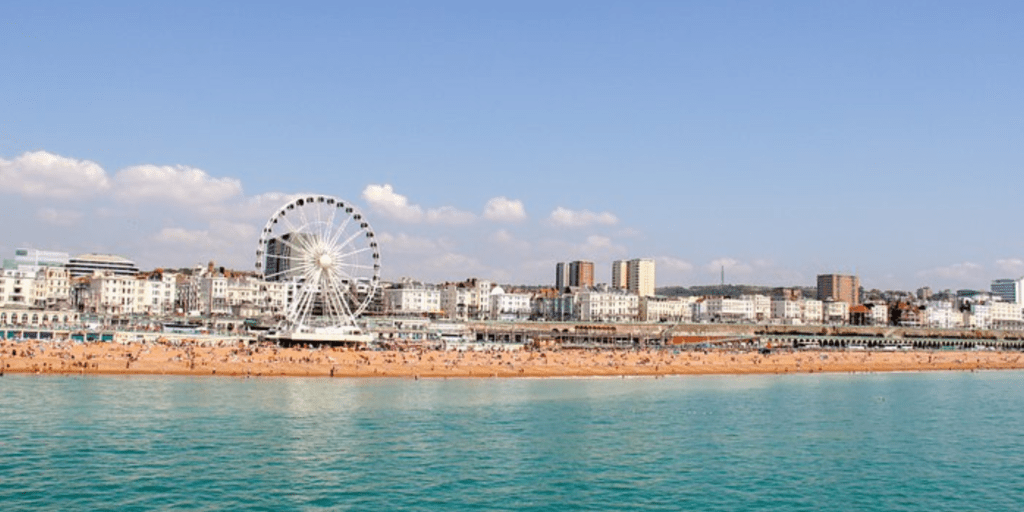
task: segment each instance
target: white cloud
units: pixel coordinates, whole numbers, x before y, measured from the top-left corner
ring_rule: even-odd
[[[141,203],[155,200],[190,206],[211,206],[219,204],[242,194],[242,186],[239,180],[232,178],[213,178],[202,170],[184,166],[169,166],[141,165],[126,168],[118,172],[114,179],[115,185],[115,198],[127,203]]]
[[[496,197],[489,200],[486,204],[484,212],[484,217],[489,220],[503,222],[515,222],[523,220],[527,217],[523,203],[519,200],[511,200],[505,197]]]
[[[236,201],[227,202],[217,206],[212,206],[204,210],[204,214],[211,215],[218,215],[225,218],[239,219],[263,224],[280,208],[286,204],[300,197],[305,197],[311,194],[289,194],[278,192],[271,192],[253,196],[243,197]]]
[[[37,210],[37,218],[45,223],[56,226],[65,227],[72,226],[78,223],[84,215],[81,212],[69,210],[58,209],[47,207]]]
[[[238,242],[250,241],[253,245],[253,251],[255,251],[257,242],[258,228],[252,224],[241,222],[234,222],[223,220],[215,220],[210,223],[210,231],[213,236],[219,239],[227,241],[240,241]]]
[[[241,247],[246,241],[251,241],[255,252],[257,228],[249,224],[218,220],[210,223],[209,228],[193,230],[177,227],[170,227],[164,228],[150,238],[153,242],[170,245],[206,249],[234,246]]]
[[[427,238],[410,236],[404,233],[393,235],[389,233],[380,233],[376,235],[384,255],[389,252],[402,253],[424,253],[433,252],[439,250],[439,244],[436,242]]]
[[[613,214],[609,212],[596,213],[588,210],[573,211],[562,207],[557,207],[550,215],[549,220],[554,226],[575,228],[596,225],[614,225],[618,223],[618,218]]]
[[[666,256],[656,258],[656,262],[659,270],[662,268],[679,273],[687,273],[693,270],[693,265],[687,261],[672,257]]]
[[[505,248],[514,250],[520,252],[524,252],[530,250],[530,243],[524,240],[519,240],[507,230],[502,229],[490,235],[490,240],[496,245]]]
[[[423,217],[423,211],[420,206],[409,204],[408,198],[395,192],[390,184],[378,185],[370,184],[363,190],[362,197],[374,211],[391,218],[404,222],[416,223],[421,221]]]
[[[458,253],[450,252],[428,258],[424,263],[425,269],[434,272],[449,276],[454,275],[472,275],[485,270],[487,268],[478,260],[470,256]]]
[[[929,269],[918,272],[918,276],[924,278],[936,278],[966,283],[979,281],[984,267],[978,264],[971,262],[965,262]]]
[[[469,224],[475,221],[476,217],[473,213],[465,211],[459,210],[453,207],[446,206],[435,209],[429,209],[426,214],[427,222],[436,224],[459,225]]]
[[[733,275],[737,274],[744,275],[752,273],[753,269],[751,265],[732,258],[725,257],[714,260],[706,265],[705,268],[709,273],[716,274],[720,274],[724,268],[726,275]]]
[[[3,185],[1,191],[25,196],[58,199],[68,199],[85,197],[102,192],[110,188],[110,182],[104,169],[94,162],[63,157],[43,151],[25,153],[11,161],[0,159],[0,181]]]
[[[1024,260],[1014,258],[1010,259],[1001,259],[996,261],[996,265],[1001,271],[1014,277],[1024,274]]]
[[[424,210],[421,206],[411,203],[406,196],[396,193],[390,184],[379,185],[371,184],[364,189],[362,196],[372,210],[388,218],[408,223],[417,223],[425,221],[432,224],[459,225],[469,224],[475,221],[476,217],[473,213],[461,210],[451,206],[445,206]]]
[[[182,228],[164,228],[151,237],[152,242],[169,245],[181,245],[193,247],[196,246],[208,247],[210,238],[208,230],[189,230]]]
[[[624,254],[626,253],[626,248],[616,244],[608,237],[597,235],[589,235],[585,243],[577,248],[576,252],[584,255],[588,258],[597,261],[603,261],[613,256]]]

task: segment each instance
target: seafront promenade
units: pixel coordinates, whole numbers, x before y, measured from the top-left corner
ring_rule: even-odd
[[[339,377],[399,377],[403,378],[655,376],[715,374],[760,374],[961,370],[966,371],[1024,369],[1024,352],[985,350],[962,351],[944,350],[881,351],[867,350],[742,350],[723,348],[688,350],[675,347],[632,349],[576,349],[558,348],[463,350],[413,348],[402,350],[361,350],[345,348],[284,348],[272,345],[247,345],[243,343],[221,346],[199,343],[172,344],[143,342],[126,344],[104,342],[40,341],[0,341],[0,366],[9,373],[203,375],[246,377],[296,376]]]

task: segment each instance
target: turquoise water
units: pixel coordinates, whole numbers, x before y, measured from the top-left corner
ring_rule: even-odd
[[[1024,509],[1024,404],[1022,372],[678,377],[659,379],[504,379],[457,380],[343,379],[251,379],[171,377],[99,377],[10,375],[0,378],[0,507],[4,510],[227,510],[250,509],[275,510],[746,510],[987,511]]]

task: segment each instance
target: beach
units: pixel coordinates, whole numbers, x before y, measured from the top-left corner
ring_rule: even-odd
[[[774,351],[766,355],[756,351],[656,349],[569,349],[461,351],[424,349],[381,351],[338,348],[285,348],[273,346],[206,346],[194,344],[129,343],[46,341],[0,342],[0,369],[12,373],[198,375],[249,377],[292,376],[349,377],[457,378],[466,377],[540,377],[651,376],[704,374],[770,374],[836,372],[867,372],[1024,369],[1024,353],[1008,351]]]

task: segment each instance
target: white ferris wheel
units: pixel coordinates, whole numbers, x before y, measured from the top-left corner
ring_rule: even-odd
[[[343,329],[359,331],[354,320],[367,309],[380,285],[380,253],[374,232],[357,208],[334,197],[322,195],[308,195],[291,200],[271,216],[263,229],[257,248],[256,269],[266,281],[283,283],[290,291],[282,328],[292,333],[328,332]]]

